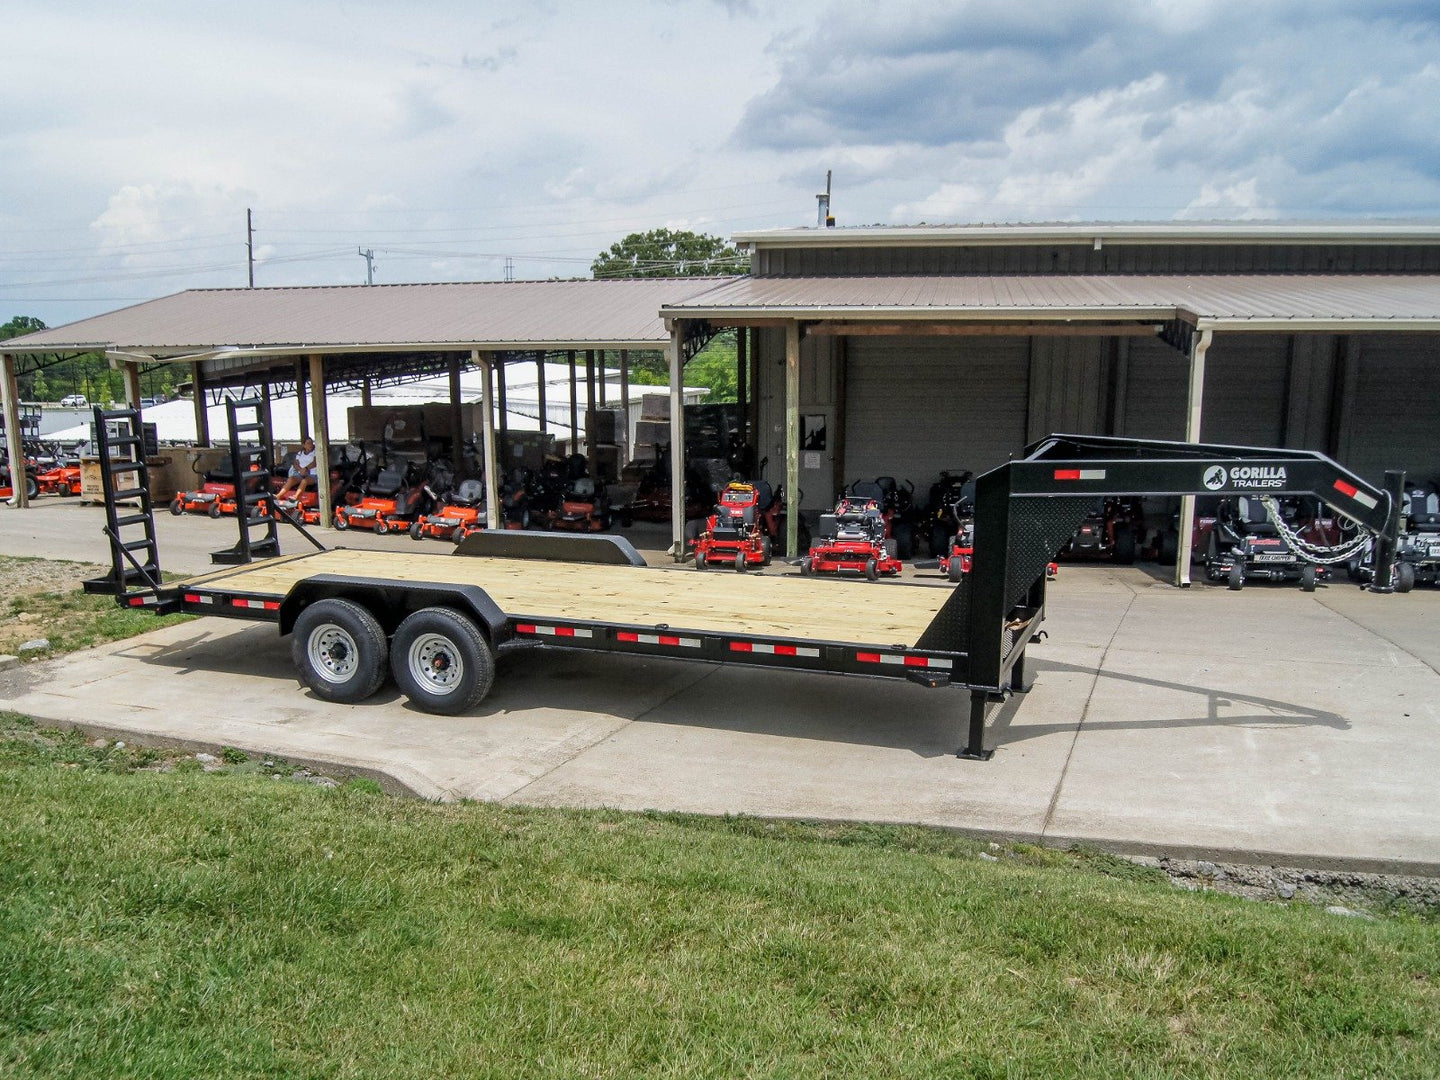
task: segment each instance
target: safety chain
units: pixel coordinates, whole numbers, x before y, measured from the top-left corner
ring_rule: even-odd
[[[1331,547],[1315,545],[1305,540],[1282,519],[1276,499],[1269,496],[1260,496],[1260,501],[1280,535],[1299,553],[1309,561],[1322,565],[1333,565],[1346,562],[1373,541],[1369,529],[1361,529],[1353,540]]]

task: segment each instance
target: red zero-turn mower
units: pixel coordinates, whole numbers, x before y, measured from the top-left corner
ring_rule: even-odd
[[[52,465],[37,471],[35,477],[39,494],[57,494],[61,496],[78,496],[81,492],[81,471],[78,464],[65,461],[57,461]]]
[[[875,581],[882,575],[897,575],[903,566],[895,554],[894,541],[886,539],[881,507],[883,493],[878,484],[858,482],[851,486],[850,493],[842,497],[833,514],[822,515],[819,528],[820,537],[800,563],[802,574],[827,573],[862,573],[868,580]]]
[[[0,463],[0,500],[8,500],[14,497],[14,490],[11,478],[11,471],[8,465]],[[34,471],[26,467],[25,472],[25,486],[27,498],[33,499],[39,494],[38,482]]]
[[[236,505],[235,486],[231,460],[228,456],[219,461],[214,468],[204,473],[202,485],[199,489],[177,493],[170,505],[170,512],[176,516],[188,513],[204,513],[213,518],[218,518],[225,513],[234,514]]]
[[[409,533],[413,540],[432,539],[457,543],[485,527],[485,490],[479,479],[467,479],[445,497],[442,504],[434,513],[421,516],[410,526]]]
[[[731,567],[742,572],[751,566],[767,566],[771,560],[772,542],[764,527],[762,507],[769,507],[774,501],[769,484],[763,481],[752,484],[735,481],[727,484],[695,545],[695,567],[701,571],[711,566]]]
[[[973,521],[966,521],[963,525],[961,532],[950,538],[949,544],[937,560],[918,561],[914,564],[918,568],[933,568],[937,565],[949,580],[957,583],[967,574],[971,572],[973,561],[973,540],[974,530]],[[1048,582],[1058,578],[1059,564],[1050,560],[1046,565],[1045,577]]]
[[[389,468],[383,470],[366,486],[363,498],[355,505],[336,506],[335,511],[335,527],[342,531],[349,528],[369,529],[381,535],[397,530],[408,530],[413,521],[421,514],[426,496],[424,486],[414,475],[414,466],[405,470]]]

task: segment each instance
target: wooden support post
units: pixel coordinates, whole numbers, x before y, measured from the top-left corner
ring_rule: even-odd
[[[306,362],[302,359],[297,359],[295,363],[295,373],[300,437],[302,441],[310,435],[310,429],[306,388]],[[329,526],[329,520],[322,523]]]
[[[505,451],[505,441],[508,431],[507,378],[506,372],[507,366],[501,354],[490,354],[494,362],[494,368],[497,379],[497,398],[498,426],[501,439],[502,455]]]
[[[316,487],[319,501],[320,525],[326,528],[333,528],[333,500],[329,463],[329,441],[328,418],[323,356],[316,354],[309,357],[309,377],[316,457]],[[302,430],[302,441],[306,434]]]
[[[739,437],[742,445],[749,443],[748,404],[748,371],[747,332],[745,328],[737,328],[736,333],[737,411],[739,415]]]
[[[619,372],[623,434],[621,467],[630,459],[631,436],[629,377],[629,350],[621,350]]]
[[[371,377],[367,375],[363,377],[361,391],[362,406],[367,408],[372,405],[372,392]]]
[[[474,350],[471,355],[473,364],[479,368],[481,375],[482,450],[484,479],[486,494],[486,525],[488,529],[495,530],[501,528],[500,505],[499,467],[495,451],[495,429],[493,413],[493,392],[491,366],[491,354]]]
[[[547,354],[542,352],[538,357],[536,364],[537,372],[537,381],[536,386],[539,430],[542,435],[548,433],[547,392]]]
[[[576,350],[569,350],[567,356],[569,371],[570,419],[570,432],[569,453],[577,452],[579,441],[577,385]]]
[[[1186,442],[1198,443],[1201,438],[1202,412],[1206,354],[1212,341],[1213,331],[1207,328],[1193,335],[1191,341],[1187,409]],[[1178,529],[1177,558],[1173,583],[1178,587],[1189,587],[1194,525],[1195,496],[1183,495],[1181,501]]]
[[[26,473],[20,415],[18,384],[16,377],[16,362],[13,354],[0,354],[0,402],[3,406],[3,413],[12,496],[10,504],[22,509],[30,506],[26,490]]]
[[[760,440],[759,412],[761,391],[760,382],[760,368],[758,331],[752,328],[742,328],[739,332],[748,335],[749,341],[748,351],[750,368],[749,386],[750,390],[748,429],[755,444],[758,456]]]
[[[451,354],[448,358],[449,401],[450,407],[450,425],[452,433],[452,463],[456,482],[465,479],[466,460],[464,450],[467,433],[463,431],[463,416],[461,378],[461,354]]]
[[[792,320],[785,328],[785,431],[786,459],[785,464],[786,556],[792,558],[798,557],[798,529],[800,518],[799,480],[800,468],[800,423],[799,402],[800,380],[800,324]]]
[[[129,408],[139,408],[142,395],[139,374],[139,364],[127,361],[122,363],[122,374],[126,403]]]
[[[585,417],[586,433],[585,439],[586,457],[593,475],[596,447],[595,424],[596,399],[595,384],[595,350],[587,350],[585,355],[587,404]]]
[[[672,324],[669,348],[670,445],[672,520],[672,557],[677,562],[683,561],[685,554],[685,445],[683,399],[683,354],[684,322],[677,320]]]
[[[598,405],[603,408],[607,405],[607,363],[605,350],[597,350],[598,370],[599,374],[598,393]]]
[[[204,385],[202,364],[198,361],[192,363],[192,391],[196,437],[196,446],[208,448],[211,444],[208,416],[208,395]]]

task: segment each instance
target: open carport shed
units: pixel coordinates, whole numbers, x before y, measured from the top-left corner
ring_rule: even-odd
[[[629,350],[666,348],[672,336],[657,313],[663,305],[713,286],[718,279],[691,278],[192,290],[5,342],[2,355],[4,400],[12,460],[21,460],[18,423],[13,421],[16,362],[35,364],[47,354],[99,351],[124,368],[127,403],[139,404],[139,370],[154,364],[186,364],[194,384],[198,430],[204,443],[206,393],[239,386],[267,394],[277,387],[298,391],[302,419],[307,383],[313,432],[322,461],[326,459],[328,436],[325,403],[326,387],[375,385],[449,372],[452,407],[459,409],[459,372],[469,364],[481,371],[486,461],[495,462],[493,372],[499,372],[499,405],[504,409],[505,365],[521,361],[540,361],[549,353],[566,353],[574,376],[576,352],[586,354],[587,400],[594,405],[594,355],[619,350],[623,377]],[[496,468],[485,469],[491,518],[499,511]],[[319,471],[322,521],[330,521],[331,499],[326,470]]]
[[[1134,226],[940,227],[778,230],[735,237],[752,248],[753,276],[717,284],[704,293],[668,304],[662,313],[677,326],[750,327],[757,373],[754,393],[760,456],[784,465],[779,480],[814,512],[847,480],[885,473],[923,481],[943,468],[991,469],[1050,431],[1290,447],[1324,451],[1368,478],[1399,467],[1428,480],[1440,464],[1440,227],[1382,226]],[[1183,551],[1176,578],[1189,570]],[[817,425],[829,438],[809,439]]]

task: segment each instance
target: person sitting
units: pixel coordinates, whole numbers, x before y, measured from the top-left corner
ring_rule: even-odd
[[[315,479],[316,450],[313,439],[306,437],[303,442],[301,450],[297,451],[289,469],[287,480],[275,497],[280,501],[293,497],[298,499],[305,491],[307,484],[313,486]]]

